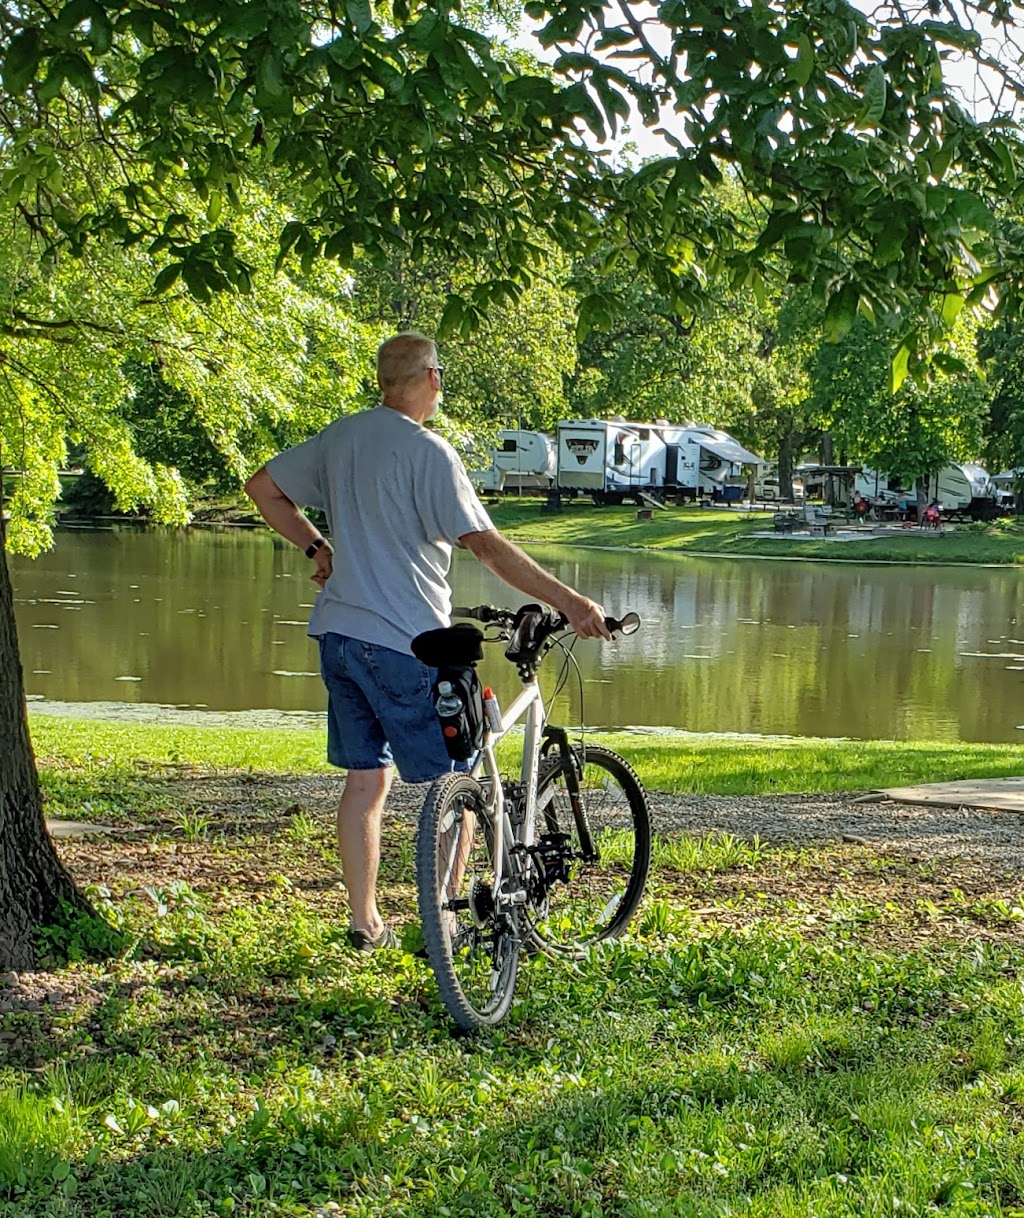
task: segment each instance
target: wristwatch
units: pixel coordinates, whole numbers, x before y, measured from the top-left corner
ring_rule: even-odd
[[[325,538],[321,537],[317,537],[305,550],[305,556],[310,559],[313,559],[318,551],[325,543]]]

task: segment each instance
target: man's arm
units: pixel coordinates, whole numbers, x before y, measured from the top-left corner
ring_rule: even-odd
[[[605,623],[605,615],[603,607],[582,595],[549,574],[516,545],[506,539],[495,529],[464,534],[459,540],[481,563],[507,583],[526,595],[547,603],[564,614],[573,630],[582,638],[601,637],[608,639],[612,637]]]
[[[246,493],[254,503],[269,526],[280,535],[304,551],[313,543],[322,539],[319,531],[290,498],[280,489],[264,466],[248,479],[244,488]],[[331,574],[333,550],[329,542],[325,541],[314,555],[316,570],[311,579],[322,587]]]

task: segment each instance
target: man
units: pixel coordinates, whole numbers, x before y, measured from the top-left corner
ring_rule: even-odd
[[[337,815],[338,846],[350,907],[350,941],[359,951],[395,945],[394,933],[382,921],[376,898],[381,820],[394,762],[405,782],[427,782],[452,769],[429,695],[430,671],[411,654],[410,641],[422,631],[449,625],[452,598],[447,581],[452,545],[461,545],[512,587],[563,612],[579,637],[609,637],[602,607],[551,576],[496,530],[479,501],[457,454],[442,438],[422,426],[437,413],[443,376],[433,341],[418,332],[406,332],[387,340],[378,351],[377,378],[382,397],[381,406],[336,420],[311,439],[275,457],[248,480],[245,489],[271,528],[304,551],[316,567],[311,578],[321,588],[310,617],[309,634],[319,640],[322,676],[328,691],[328,760],[348,772]],[[298,506],[320,508],[327,516],[331,542],[323,538]]]

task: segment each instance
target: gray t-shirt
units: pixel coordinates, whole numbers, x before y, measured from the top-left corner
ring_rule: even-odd
[[[447,583],[452,547],[462,535],[495,527],[476,495],[460,459],[447,442],[397,410],[381,406],[338,419],[309,440],[273,458],[266,467],[277,486],[299,506],[319,508],[326,513],[334,554],[332,575],[318,596],[310,617],[309,634],[315,637],[332,631],[409,654],[411,639],[423,631],[450,624],[451,594]]]

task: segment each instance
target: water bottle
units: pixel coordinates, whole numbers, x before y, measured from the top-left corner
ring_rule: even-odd
[[[464,708],[462,700],[455,692],[451,683],[447,681],[441,681],[438,685],[438,696],[435,706],[438,715],[443,719],[454,718],[460,715]]]

